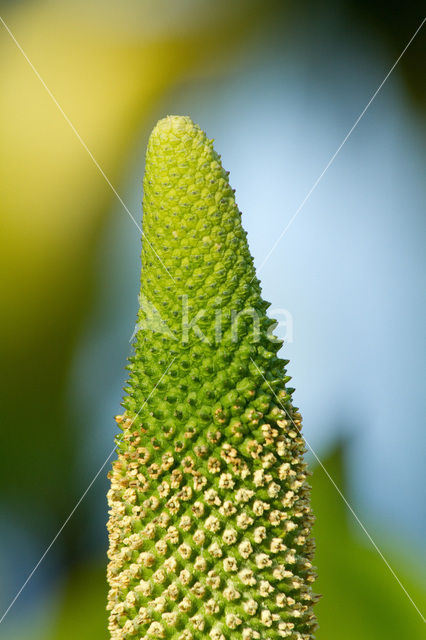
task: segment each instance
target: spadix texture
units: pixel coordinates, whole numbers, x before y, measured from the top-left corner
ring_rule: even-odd
[[[267,303],[262,299],[234,195],[211,140],[187,117],[169,116],[158,123],[150,138],[146,160],[142,253],[141,305],[122,417],[116,417],[122,431],[118,441],[118,458],[113,464],[109,502],[109,628],[112,639],[264,639],[310,640],[315,629],[312,558],[313,554],[312,523],[300,415],[292,405],[284,361],[275,355],[282,344],[272,338],[273,321],[266,316]]]

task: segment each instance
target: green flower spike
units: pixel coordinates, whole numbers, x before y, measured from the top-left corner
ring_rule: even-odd
[[[170,116],[158,122],[149,140],[146,161],[142,253],[141,304],[122,415],[115,418],[122,430],[117,445],[118,456],[110,473],[109,508],[109,628],[111,639],[241,640],[266,639],[312,640],[315,628],[312,557],[314,549],[307,468],[303,460],[304,441],[300,434],[301,416],[293,405],[284,361],[276,356],[281,344],[271,333],[276,323],[265,315],[269,304],[263,300],[233,192],[211,140],[187,117]]]

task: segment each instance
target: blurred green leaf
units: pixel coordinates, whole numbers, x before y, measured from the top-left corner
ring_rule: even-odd
[[[105,575],[105,566],[86,566],[77,568],[70,576],[65,590],[64,597],[50,636],[44,640],[95,640],[107,640],[108,636],[107,626],[108,622],[106,609],[107,587]]]
[[[398,640],[420,638],[424,633],[424,622],[385,563],[359,526],[325,473],[320,467],[316,467],[313,476],[313,507],[316,518],[314,533],[317,545],[316,563],[319,577],[315,590],[323,595],[317,607],[320,628],[317,635],[318,640],[346,640],[375,639]],[[420,583],[404,561],[407,555],[407,542],[400,542],[401,553],[395,548],[391,551],[383,545],[382,540],[376,540],[377,544],[414,601],[420,610],[425,610],[426,594]],[[349,501],[344,481],[344,450],[340,446],[324,462],[326,469]]]

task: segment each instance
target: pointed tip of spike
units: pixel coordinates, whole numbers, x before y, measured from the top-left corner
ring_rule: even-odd
[[[153,130],[151,136],[161,136],[165,134],[167,135],[171,133],[178,134],[187,133],[197,128],[189,116],[169,115],[158,121]]]

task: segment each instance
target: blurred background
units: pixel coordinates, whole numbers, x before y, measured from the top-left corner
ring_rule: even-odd
[[[318,640],[411,639],[422,637],[426,595],[425,396],[424,392],[425,282],[425,26],[420,32],[270,257],[264,258],[423,19],[421,4],[370,0],[276,2],[268,0],[101,0],[0,2],[1,16],[136,220],[140,222],[145,146],[154,122],[168,114],[189,114],[214,140],[232,182],[271,314],[284,308],[294,324],[291,339],[283,348],[302,413],[306,438],[383,553],[401,583],[400,585],[313,456],[309,454],[316,524],[319,606]],[[110,453],[137,309],[140,237],[136,227],[7,30],[0,23],[1,265],[1,369],[2,463],[0,467],[0,618]],[[8,640],[106,640],[106,464],[0,625],[0,636]]]

